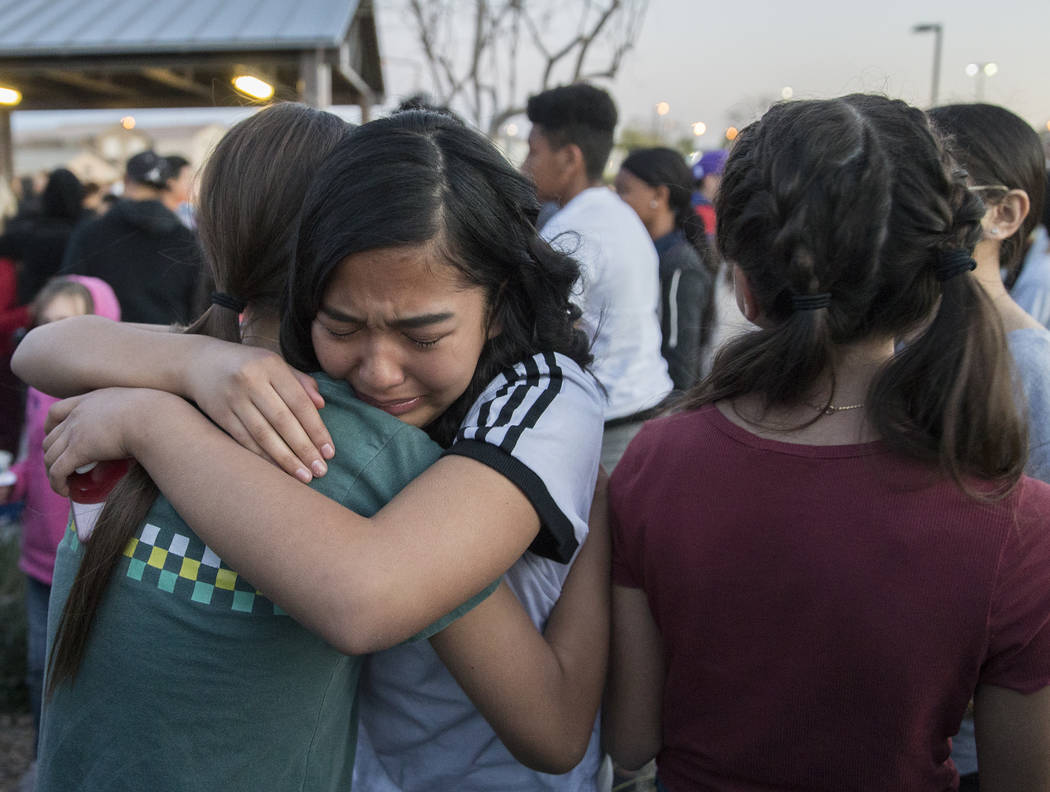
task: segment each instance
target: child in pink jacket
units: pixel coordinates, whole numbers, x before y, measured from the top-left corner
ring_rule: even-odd
[[[69,500],[53,492],[49,484],[42,445],[45,423],[50,406],[58,400],[30,387],[27,392],[22,447],[19,460],[9,469],[17,478],[13,485],[0,488],[0,503],[23,501],[22,521],[22,545],[19,567],[27,576],[26,600],[28,629],[27,683],[35,727],[39,722],[45,657],[47,611],[57,547],[67,526],[69,515]],[[98,278],[82,276],[65,276],[51,281],[40,291],[33,304],[34,324],[38,325],[75,315],[92,313],[116,320],[120,318],[119,304],[111,286]]]

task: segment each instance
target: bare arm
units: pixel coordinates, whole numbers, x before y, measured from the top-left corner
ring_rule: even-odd
[[[978,688],[975,697],[975,724],[981,787],[982,792],[1026,792],[1050,789],[1050,687],[1025,695],[1000,687],[986,685]]]
[[[97,388],[114,386],[149,387],[182,394],[181,370],[192,351],[193,337],[170,332],[169,326],[119,323],[103,317],[90,315],[73,317],[34,328],[21,341],[12,358],[12,369],[19,378],[41,391],[57,397],[73,396]]]
[[[589,534],[568,577],[542,637],[506,584],[479,606],[431,639],[432,646],[514,757],[531,768],[548,773],[564,773],[576,766],[585,754],[600,701],[605,674],[608,647],[610,554],[604,476],[600,478],[591,512]]]
[[[324,404],[312,379],[293,370],[272,352],[203,336],[171,332],[168,326],[119,323],[97,316],[76,316],[32,330],[19,345],[12,360],[12,370],[27,383],[51,395],[67,397],[106,387],[137,387],[157,389],[188,398],[246,448],[276,462],[283,470],[306,481],[325,472],[316,462],[331,457],[331,438],[316,410]]]
[[[608,678],[603,710],[603,744],[614,760],[626,769],[637,769],[656,756],[662,744],[661,718],[665,673],[662,638],[650,610],[645,592],[640,589],[614,585],[612,589],[612,631]]]
[[[133,456],[144,466],[176,509],[210,547],[302,623],[342,651],[356,655],[385,648],[421,630],[485,588],[523,553],[539,530],[539,520],[528,498],[502,475],[482,464],[460,456],[442,457],[372,518],[365,518],[301,484],[238,445],[181,398],[152,390],[108,389],[61,402],[51,409],[50,423],[62,422],[44,441],[52,485],[61,492],[72,469],[87,462]]]

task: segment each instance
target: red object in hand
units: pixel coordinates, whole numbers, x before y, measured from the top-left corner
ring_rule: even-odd
[[[129,470],[131,459],[118,460],[94,463],[86,469],[82,468],[67,478],[71,500],[76,503],[85,504],[102,503],[116,484]]]

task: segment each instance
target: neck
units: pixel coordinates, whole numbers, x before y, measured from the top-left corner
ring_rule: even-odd
[[[1027,327],[1036,327],[1040,324],[1023,310],[1011,297],[1002,280],[1000,269],[1000,250],[1001,244],[998,240],[982,239],[975,248],[974,256],[977,266],[973,275],[992,302],[1006,332]]]
[[[156,200],[160,200],[162,196],[161,190],[146,185],[132,182],[126,183],[123,197],[129,200],[139,201]]]
[[[647,230],[654,241],[674,231],[675,227],[674,216],[669,210],[667,211],[659,211],[646,225]]]
[[[721,411],[732,420],[755,434],[788,442],[818,445],[847,444],[875,439],[874,433],[867,421],[867,398],[873,379],[894,353],[893,339],[863,341],[839,347],[835,356],[833,389],[830,375],[823,376],[804,397],[794,404],[769,407],[754,393],[732,399],[730,404],[719,403]],[[821,411],[830,399],[832,407],[853,407],[848,410],[838,410],[822,416]]]
[[[280,354],[279,336],[280,318],[275,314],[256,310],[250,305],[245,308],[241,331],[242,344],[265,349]]]
[[[560,207],[563,207],[582,192],[589,188],[603,186],[601,180],[590,181],[585,174],[578,174],[570,179],[558,202]]]

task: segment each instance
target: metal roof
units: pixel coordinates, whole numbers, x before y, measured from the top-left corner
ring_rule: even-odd
[[[381,102],[384,88],[372,0],[0,0],[0,85],[18,89],[23,97],[16,110],[227,106],[245,104],[247,100],[235,92],[230,82],[236,74],[251,73],[276,86],[275,99],[305,101],[319,106],[359,104],[365,106]]]
[[[347,37],[359,0],[0,0],[0,57],[54,56],[58,50],[67,55],[162,53],[324,48],[337,46]]]

